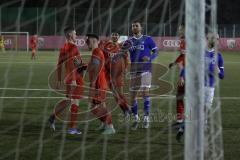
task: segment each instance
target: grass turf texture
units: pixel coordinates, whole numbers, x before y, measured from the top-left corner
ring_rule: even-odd
[[[59,159],[89,159],[93,160],[104,159],[117,159],[121,160],[125,158],[132,159],[143,160],[149,157],[151,160],[172,158],[173,159],[183,159],[183,144],[175,141],[175,131],[168,133],[163,133],[162,129],[167,127],[174,118],[175,112],[175,99],[152,99],[152,111],[158,118],[152,123],[149,131],[142,129],[135,131],[127,131],[121,120],[122,114],[119,108],[112,113],[114,123],[117,133],[106,137],[95,131],[99,124],[96,120],[89,123],[79,123],[79,129],[87,134],[80,135],[65,135],[62,129],[66,128],[65,123],[58,121],[56,125],[58,131],[54,132],[49,128],[47,121],[48,117],[52,111],[54,105],[62,98],[49,98],[43,99],[37,98],[33,99],[25,98],[12,98],[15,97],[62,97],[59,94],[51,91],[39,90],[32,91],[26,90],[7,90],[1,89],[0,92],[1,97],[0,102],[0,159],[11,160],[19,155],[19,159],[25,160],[40,159],[48,160]],[[0,53],[0,88],[27,88],[48,89],[48,75],[54,68],[56,64],[58,53],[53,51],[43,52],[38,52],[36,61],[30,61],[30,53],[22,52],[14,52]],[[226,77],[220,84],[221,88],[220,93],[221,97],[229,97],[222,100],[222,111],[223,133],[224,149],[225,159],[237,159],[239,155],[240,141],[240,128],[239,124],[240,116],[240,89],[239,85],[240,79],[239,71],[240,65],[240,53],[232,52],[224,52],[225,67]],[[166,66],[176,58],[177,54],[173,52],[164,53],[160,52],[159,57],[155,60]],[[162,78],[169,81],[173,84],[176,84],[177,76],[176,70],[166,72],[168,73]],[[139,110],[142,111],[142,103],[139,103]],[[174,90],[168,93],[174,95]],[[235,99],[227,99],[235,96]],[[108,101],[113,101],[110,97]]]

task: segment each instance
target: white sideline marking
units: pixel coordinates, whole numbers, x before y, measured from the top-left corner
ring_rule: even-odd
[[[55,91],[53,92],[60,91],[66,91],[64,90],[60,90],[46,89],[48,88],[44,89],[38,89],[34,88],[30,89],[32,88],[27,89],[23,88],[0,88],[0,90],[6,90],[23,91],[27,91],[25,90],[32,91]],[[17,96],[15,97],[7,96],[9,97],[3,96],[5,97],[0,97],[0,99],[26,99],[24,98],[31,99],[52,99],[67,98],[63,96],[62,97],[58,96],[60,97],[21,97]],[[175,95],[161,95],[157,96],[151,97],[151,99],[174,99],[175,97]],[[236,100],[240,99],[240,97],[215,97],[215,99],[219,99],[232,100]],[[112,92],[108,91],[106,92],[110,93]],[[111,97],[106,97],[109,98],[113,98]]]

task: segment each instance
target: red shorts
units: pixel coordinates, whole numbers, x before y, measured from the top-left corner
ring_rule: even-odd
[[[95,104],[99,104],[105,102],[106,98],[106,90],[102,90],[96,89],[92,92],[94,92],[92,98],[92,103]]]
[[[93,87],[90,92],[91,92],[91,96],[90,94],[92,101],[92,103],[95,104],[99,104],[105,101],[106,99],[106,88],[107,90],[106,86],[102,85],[100,85],[96,84],[94,89]]]
[[[83,81],[81,80],[75,80],[77,81],[72,81],[72,83],[68,82],[66,84],[66,97],[73,99],[79,99],[83,97],[84,88],[83,87]]]
[[[110,71],[109,69],[106,73],[106,77],[108,84],[109,87],[112,88],[119,88],[123,86],[124,84],[125,69],[125,65],[121,62],[117,63],[111,64]]]
[[[183,85],[184,86],[177,85],[177,91],[176,95],[179,96],[184,96],[185,92],[185,86]]]

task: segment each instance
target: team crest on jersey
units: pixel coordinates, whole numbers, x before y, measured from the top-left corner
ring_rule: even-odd
[[[144,45],[137,45],[130,48],[132,50],[144,50]]]

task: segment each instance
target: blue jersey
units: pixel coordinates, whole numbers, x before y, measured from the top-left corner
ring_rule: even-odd
[[[222,57],[221,53],[219,53],[216,55],[215,52],[213,48],[212,50],[208,51],[205,52],[205,86],[212,87],[214,87],[215,83],[215,76],[216,67],[217,67],[219,71],[218,76],[221,79],[225,78],[224,77],[224,61]],[[214,57],[216,56],[217,56],[218,57]]]
[[[142,36],[138,38],[134,37],[131,37],[130,40],[132,42],[132,46],[129,50],[130,54],[131,66],[132,66],[135,64],[139,64],[134,70],[138,72],[142,72],[151,71],[151,61],[157,57],[158,53],[157,53],[158,51],[155,43],[151,37],[150,36],[142,35]],[[150,60],[148,62],[144,62],[142,58],[146,56],[149,57]]]

